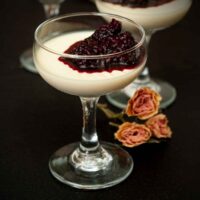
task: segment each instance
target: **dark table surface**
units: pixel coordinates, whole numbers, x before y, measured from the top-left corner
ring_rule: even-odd
[[[0,200],[57,200],[66,199],[70,200],[79,199],[121,199],[126,200],[130,199],[145,200],[175,200],[179,199],[200,200],[200,92],[199,88],[200,82],[200,30],[199,26],[200,12],[200,1],[194,1],[191,10],[183,20],[171,28],[158,32],[153,37],[150,45],[149,64],[152,76],[167,80],[177,88],[177,100],[164,111],[170,121],[170,125],[174,133],[172,140],[166,143],[158,144],[148,144],[132,149],[128,149],[135,162],[134,170],[127,180],[114,187],[98,191],[83,191],[71,188],[55,180],[48,171],[48,159],[55,150],[64,145],[80,139],[82,121],[81,106],[78,97],[61,93],[50,86],[37,75],[30,73],[20,67],[19,56],[24,50],[32,45],[34,31],[38,24],[44,20],[44,12],[37,0],[21,0],[17,1],[2,1],[0,6],[1,24],[0,38],[1,42],[0,55]],[[90,1],[82,0],[67,0],[62,4],[61,13],[66,13],[78,11],[96,11],[95,7]],[[97,111],[97,127],[100,139],[113,142],[114,129],[108,125],[108,121],[102,112]],[[103,96],[100,102],[107,102]]]

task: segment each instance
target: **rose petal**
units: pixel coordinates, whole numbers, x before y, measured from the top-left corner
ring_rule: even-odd
[[[153,116],[158,113],[159,108],[161,99],[161,97],[158,93],[153,90],[149,89],[151,88],[144,87],[136,91],[132,98],[128,101],[128,104],[126,110],[126,114],[129,116],[135,116],[142,120],[147,119]]]
[[[122,142],[123,145],[127,147],[134,147],[144,143],[149,140],[151,136],[151,132],[149,128],[144,125],[139,124],[135,123],[125,122],[121,125],[120,125],[118,130],[115,134],[115,138],[119,141]]]
[[[167,117],[163,114],[159,114],[151,118],[146,122],[146,126],[151,130],[153,136],[157,138],[170,138],[172,134],[172,132],[169,126],[168,125],[168,121]]]

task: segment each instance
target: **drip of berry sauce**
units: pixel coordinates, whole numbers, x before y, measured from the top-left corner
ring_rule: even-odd
[[[64,53],[68,54],[83,55],[103,55],[115,53],[123,51],[129,49],[137,44],[137,43],[130,33],[126,31],[122,33],[121,27],[121,23],[113,18],[112,21],[109,23],[101,25],[92,35],[84,40],[79,41],[70,46]],[[142,61],[144,57],[144,47],[141,47],[136,50],[131,51],[122,55],[100,59],[71,59],[64,57],[59,57],[59,60],[73,69],[79,72],[85,72],[89,73],[106,71],[111,72],[114,70],[119,70],[121,71],[125,69],[132,69],[138,66]]]
[[[103,1],[115,4],[119,4],[123,6],[133,7],[136,8],[136,7],[139,8],[145,8],[150,7],[164,5],[162,4],[168,3],[174,0],[101,0]]]

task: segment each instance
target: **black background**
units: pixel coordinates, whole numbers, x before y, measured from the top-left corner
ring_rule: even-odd
[[[119,199],[155,200],[200,199],[200,92],[199,88],[200,82],[200,30],[199,26],[200,14],[200,1],[194,1],[191,10],[183,20],[174,26],[165,30],[157,32],[151,40],[149,56],[149,65],[152,76],[167,80],[176,87],[178,95],[176,101],[164,111],[170,121],[170,125],[174,133],[172,140],[166,143],[158,144],[148,144],[128,150],[133,157],[135,162],[134,170],[127,180],[114,187],[98,191],[83,191],[71,188],[55,180],[48,171],[48,159],[55,150],[64,145],[80,139],[82,120],[81,107],[78,97],[76,97],[61,93],[51,87],[37,75],[28,72],[20,67],[19,58],[20,54],[33,43],[33,33],[38,24],[43,21],[45,17],[41,4],[36,0],[19,0],[17,1],[1,1],[0,12],[0,118],[0,200],[7,200],[57,200],[66,199],[70,200],[79,199]],[[62,5],[61,14],[78,11],[96,11],[95,7],[90,1],[82,0],[67,0]],[[113,135],[115,130],[108,125],[108,119],[98,110],[97,124],[100,140],[114,142]],[[106,102],[103,96],[99,102]]]

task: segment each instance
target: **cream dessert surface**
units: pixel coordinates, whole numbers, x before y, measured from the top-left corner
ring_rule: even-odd
[[[191,5],[191,0],[174,0],[167,3],[162,4],[158,6],[154,6],[142,8],[136,7],[137,8],[132,7],[124,6],[117,4],[107,2],[100,0],[96,0],[95,2],[97,7],[99,11],[104,12],[112,13],[113,14],[117,14],[131,19],[142,25],[145,29],[162,29],[170,26],[175,24],[176,23],[186,14],[189,9]]]
[[[143,69],[146,58],[144,58],[141,64],[135,68],[131,69],[124,69],[123,71],[115,70],[111,72],[103,71],[105,72],[92,72],[94,73],[80,72],[74,70],[65,64],[64,64],[58,60],[59,55],[51,53],[47,51],[42,48],[38,48],[34,56],[37,69],[43,78],[51,85],[59,90],[73,95],[84,96],[97,96],[105,94],[114,90],[120,89],[124,87],[132,81],[140,72]],[[56,37],[44,43],[45,46],[58,52],[63,52],[69,47],[76,42],[84,39],[90,36],[94,32],[90,31],[83,31],[77,32],[70,33]]]

